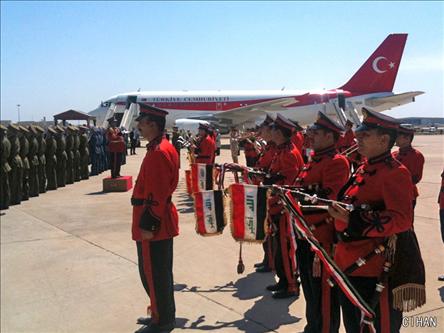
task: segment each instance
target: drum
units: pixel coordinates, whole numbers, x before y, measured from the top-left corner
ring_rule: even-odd
[[[242,184],[232,184],[229,188],[231,203],[230,220],[232,235],[236,241],[249,242],[264,242],[266,231],[267,205],[267,188],[254,185]]]

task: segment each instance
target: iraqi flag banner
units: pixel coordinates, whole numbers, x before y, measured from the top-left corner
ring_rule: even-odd
[[[204,164],[200,163],[195,163],[191,165],[191,180],[192,184],[191,188],[193,193],[202,191],[213,190],[213,165]]]
[[[193,193],[194,199],[194,206],[196,221],[196,232],[203,236],[211,236],[221,234],[226,224],[224,208],[224,195],[222,190],[202,191]]]
[[[232,237],[237,241],[248,242],[263,242],[265,238],[265,226],[267,214],[267,188],[254,185],[242,184],[233,184],[229,186],[229,191],[231,198],[231,207],[230,216]]]

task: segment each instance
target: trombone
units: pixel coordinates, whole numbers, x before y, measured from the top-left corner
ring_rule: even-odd
[[[353,145],[349,147],[345,150],[340,153],[340,155],[342,155],[347,157],[358,150],[358,144],[357,143],[353,144]]]

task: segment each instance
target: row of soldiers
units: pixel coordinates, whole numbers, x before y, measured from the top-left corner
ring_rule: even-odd
[[[351,124],[347,124],[347,129],[320,112],[317,121],[302,134],[302,128],[296,123],[280,115],[275,119],[268,117],[259,127],[255,136],[256,141],[264,140],[267,144],[254,146],[254,150],[257,155],[254,161],[249,155],[248,164],[264,173],[265,177],[257,176],[257,170],[252,178],[256,184],[294,186],[309,194],[337,202],[326,209],[313,207],[313,203],[300,198],[303,214],[313,233],[324,249],[330,255],[362,298],[376,312],[376,319],[362,317],[361,313],[345,294],[336,287],[332,288],[329,273],[306,240],[302,238],[295,239],[291,218],[277,195],[268,200],[268,215],[269,233],[264,244],[264,260],[257,264],[257,272],[275,271],[278,278],[277,283],[266,287],[274,298],[298,297],[301,284],[306,302],[306,326],[303,332],[339,332],[341,311],[346,332],[359,332],[367,324],[375,326],[377,332],[398,332],[402,322],[402,312],[411,310],[425,303],[425,271],[413,227],[414,209],[418,192],[416,185],[421,179],[424,159],[421,153],[412,147],[414,131],[401,126],[396,119],[363,108],[364,122],[353,132]],[[360,157],[344,154],[354,144]],[[391,150],[395,142],[400,148],[392,154]],[[351,211],[347,209],[350,205],[354,207]],[[211,159],[207,159],[206,163],[212,163]],[[213,156],[211,151],[205,155]]]
[[[90,129],[85,126],[64,126],[60,125],[50,126],[46,130],[39,126],[33,125],[26,127],[20,125],[12,124],[7,127],[0,125],[1,145],[1,159],[0,176],[1,180],[0,197],[0,209],[6,209],[11,205],[16,205],[32,197],[36,197],[43,193],[90,178],[89,165],[91,164],[91,175],[96,175],[110,168],[106,152],[106,146],[105,131],[100,129]]]

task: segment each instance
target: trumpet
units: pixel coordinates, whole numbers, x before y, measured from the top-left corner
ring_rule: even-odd
[[[342,155],[347,157],[358,150],[358,144],[357,143],[353,144],[353,145],[349,147],[345,150],[340,153],[340,155]]]

